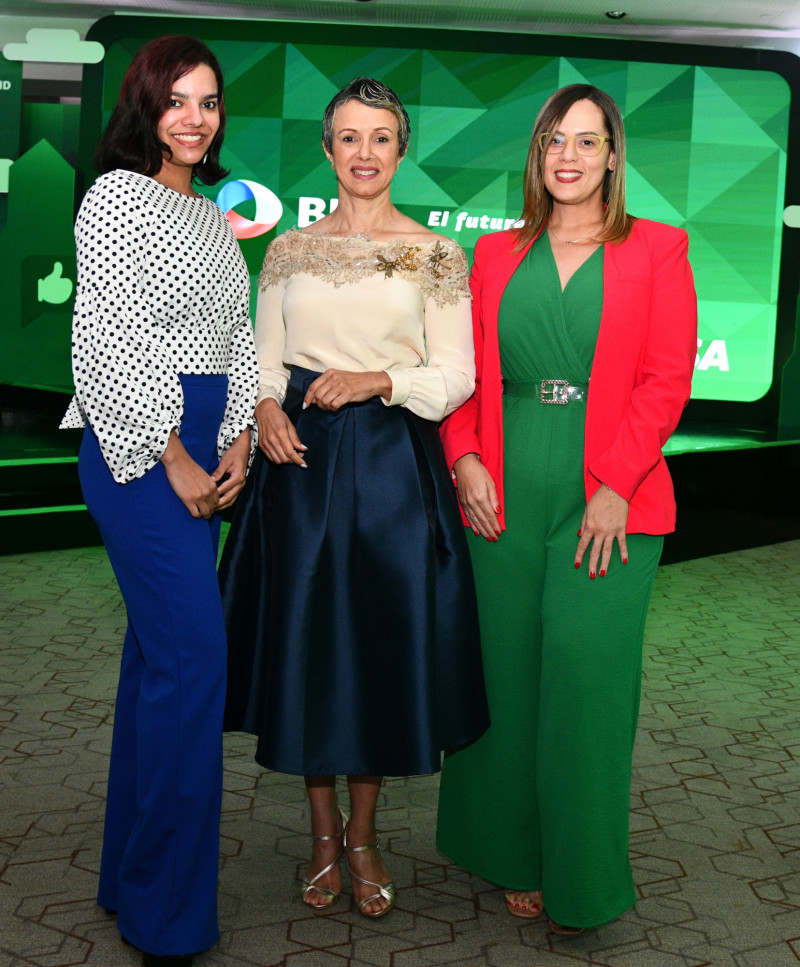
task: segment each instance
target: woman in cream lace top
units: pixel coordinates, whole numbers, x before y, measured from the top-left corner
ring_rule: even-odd
[[[220,570],[230,643],[227,727],[258,735],[256,760],[269,769],[305,776],[311,809],[313,853],[301,894],[314,911],[328,910],[342,889],[339,859],[344,853],[359,911],[372,918],[386,914],[395,903],[395,889],[381,857],[375,829],[375,812],[382,776],[432,773],[440,768],[441,750],[475,739],[488,725],[472,579],[454,494],[442,453],[437,423],[471,396],[475,382],[466,258],[459,246],[403,216],[391,203],[390,185],[408,144],[408,116],[391,89],[361,77],[339,92],[328,107],[323,123],[323,146],[338,179],[339,208],[304,230],[288,230],[269,245],[261,277],[255,334],[261,377],[256,410],[260,450],[228,539]],[[351,819],[337,804],[336,775],[347,775]]]

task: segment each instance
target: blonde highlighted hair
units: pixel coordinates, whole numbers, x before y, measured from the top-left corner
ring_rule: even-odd
[[[615,156],[615,168],[606,172],[602,192],[605,211],[603,228],[594,239],[599,242],[619,243],[628,238],[634,221],[625,211],[625,137],[622,117],[618,106],[608,94],[594,86],[586,84],[572,84],[560,89],[550,96],[541,109],[534,124],[524,176],[522,226],[516,229],[518,236],[517,251],[531,242],[543,230],[552,212],[553,200],[544,183],[544,169],[546,152],[542,150],[539,140],[541,134],[556,131],[569,110],[578,100],[589,100],[602,111]]]

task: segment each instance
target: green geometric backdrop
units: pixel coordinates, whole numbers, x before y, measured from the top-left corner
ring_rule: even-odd
[[[457,240],[470,254],[478,236],[516,220],[521,210],[521,182],[533,119],[549,93],[565,84],[583,80],[607,90],[622,107],[628,139],[628,211],[686,228],[700,302],[700,346],[693,393],[694,398],[749,401],[762,397],[772,382],[790,98],[787,80],[773,71],[494,52],[474,49],[482,42],[477,34],[461,34],[452,46],[473,44],[471,51],[331,44],[329,29],[209,19],[191,22],[191,31],[206,40],[220,59],[226,79],[227,131],[222,161],[232,171],[228,180],[248,179],[268,187],[282,200],[283,216],[271,233],[240,242],[254,282],[267,244],[276,233],[299,223],[314,198],[327,207],[336,194],[335,179],[320,147],[322,110],[336,91],[357,75],[377,76],[396,90],[411,115],[411,144],[393,185],[393,200],[406,214]],[[27,110],[20,152],[10,170],[7,206],[0,206],[0,301],[5,313],[0,329],[0,381],[67,390],[70,386],[69,336],[71,304],[50,305],[36,301],[36,283],[60,261],[64,275],[74,280],[74,248],[72,244],[74,114],[39,118]],[[136,50],[155,34],[187,30],[180,20],[115,17],[100,21],[91,34],[107,44],[103,69],[86,69],[82,107],[61,106],[81,113],[81,168],[90,174],[93,143],[115,102],[122,76]],[[255,203],[245,201],[236,211],[252,219]],[[284,42],[312,35],[319,43]],[[203,191],[215,199],[222,184]],[[20,70],[0,59],[0,69]],[[0,124],[19,122],[3,115]],[[381,29],[381,38],[399,33]]]
[[[567,83],[588,82],[605,89],[622,108],[628,140],[628,211],[687,229],[700,304],[700,345],[693,397],[748,401],[762,397],[772,381],[790,94],[788,82],[773,72],[679,65],[464,51],[250,42],[244,39],[215,41],[212,23],[207,38],[225,72],[228,124],[223,160],[234,178],[263,183],[279,196],[285,211],[274,232],[242,243],[252,274],[259,270],[266,242],[277,232],[298,224],[300,197],[335,198],[336,182],[320,147],[321,112],[336,91],[356,75],[377,76],[395,90],[410,113],[411,145],[393,185],[393,200],[406,213],[424,224],[438,221],[430,212],[449,212],[446,223],[431,226],[457,240],[470,254],[478,237],[520,215],[522,177],[533,120],[548,94]],[[108,70],[104,91],[106,112],[114,105],[121,74]],[[143,38],[126,42],[120,70]],[[236,209],[248,218],[247,203]]]

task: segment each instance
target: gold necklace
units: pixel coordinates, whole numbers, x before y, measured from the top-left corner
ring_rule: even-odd
[[[568,245],[597,243],[597,239],[590,237],[580,237],[576,239],[568,240],[560,239],[553,235],[551,230],[548,230],[548,234],[558,243]]]

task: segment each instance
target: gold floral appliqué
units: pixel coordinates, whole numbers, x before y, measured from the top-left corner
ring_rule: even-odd
[[[449,254],[441,243],[437,242],[426,260],[427,263],[432,273],[436,278],[440,278],[446,273],[447,269],[444,262],[449,258]]]
[[[456,243],[446,244],[437,239],[435,243],[415,244],[402,241],[386,243],[373,241],[363,236],[345,237],[309,234],[292,228],[276,238],[269,246],[259,280],[262,290],[297,273],[308,273],[338,287],[346,283],[354,283],[379,273],[387,280],[401,278],[417,285],[425,297],[432,297],[438,305],[455,304],[469,296],[467,261],[463,251]]]
[[[415,250],[410,247],[405,247],[397,254],[393,260],[388,260],[383,254],[378,253],[376,257],[377,263],[376,270],[384,273],[386,278],[392,278],[393,271],[396,269],[407,272],[415,272],[418,268],[418,263]]]

